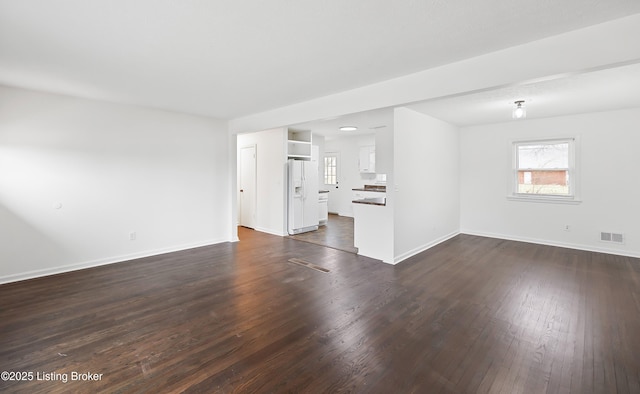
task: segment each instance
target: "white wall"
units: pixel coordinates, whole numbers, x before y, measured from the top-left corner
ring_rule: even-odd
[[[459,132],[456,127],[427,115],[405,108],[396,108],[394,114],[394,192],[389,194],[394,212],[394,250],[395,262],[401,261],[457,234],[459,230],[460,217],[459,212]]]
[[[324,165],[325,143],[325,137],[314,133],[312,133],[312,139],[313,145],[318,147],[318,155],[317,159],[318,163],[318,190],[328,190],[324,184]]]
[[[325,152],[339,152],[340,154],[338,169],[339,188],[329,187],[329,211],[344,216],[353,217],[352,198],[353,195],[352,188],[362,188],[364,184],[373,184],[375,181],[375,174],[361,174],[359,170],[359,161],[360,147],[376,145],[375,134],[361,135],[341,137],[326,140],[325,145]]]
[[[640,159],[637,149],[640,145],[640,134],[637,129],[640,122],[640,108],[634,109],[468,127],[461,129],[461,231],[467,233],[571,247],[581,249],[604,251],[640,257],[640,233],[638,203],[640,199],[640,184],[638,174]],[[516,139],[529,139],[568,136],[579,136],[579,162],[581,197],[583,202],[578,205],[567,205],[513,201],[506,200],[510,163],[510,150],[509,141]],[[620,245],[599,242],[599,231],[621,232],[626,234],[626,244]],[[570,225],[570,232],[563,231],[566,224]]]
[[[393,125],[389,125],[381,129],[377,129],[375,135],[376,157],[376,173],[381,174],[386,174],[387,176],[388,184],[391,185],[388,178],[393,176],[394,152],[394,134]]]
[[[207,118],[42,93],[0,86],[0,283],[123,260],[145,255],[231,240],[228,222],[229,196],[228,141],[225,122]],[[136,240],[129,240],[130,232],[136,232]]]
[[[286,234],[286,138],[287,128],[277,128],[258,132],[238,135],[237,145],[238,149],[252,145],[256,146],[257,173],[256,171],[257,182],[256,195],[257,199],[256,212],[256,230],[282,236]],[[241,154],[237,153],[238,159]]]

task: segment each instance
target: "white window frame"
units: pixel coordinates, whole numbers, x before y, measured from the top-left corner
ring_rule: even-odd
[[[509,187],[507,199],[514,201],[521,201],[551,203],[566,204],[577,204],[581,203],[579,189],[580,184],[579,171],[579,137],[568,137],[566,138],[555,138],[520,140],[515,140],[510,142],[511,158],[508,183]],[[524,145],[558,144],[559,143],[569,143],[569,161],[568,165],[569,177],[569,195],[534,194],[518,192],[518,147]]]
[[[323,180],[325,185],[337,185],[338,183],[338,157],[336,153],[330,152],[325,155],[323,159]],[[332,176],[336,179],[334,183],[327,183],[327,169],[329,169],[330,168],[335,168],[335,175]],[[327,166],[327,161],[326,163],[327,158],[333,158],[334,164],[333,166]]]

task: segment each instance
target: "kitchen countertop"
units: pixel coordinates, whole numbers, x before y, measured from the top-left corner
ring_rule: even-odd
[[[355,188],[351,190],[356,191],[361,191],[374,192],[378,192],[385,193],[387,189],[383,188],[368,188],[364,187],[366,188]]]
[[[382,206],[386,206],[386,198],[363,198],[365,199],[353,200],[352,203],[362,204],[373,205]]]

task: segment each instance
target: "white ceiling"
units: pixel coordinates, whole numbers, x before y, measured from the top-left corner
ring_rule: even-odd
[[[554,77],[547,80],[521,84],[493,89],[492,90],[433,100],[405,106],[459,126],[465,126],[512,121],[511,113],[516,100],[524,100],[528,119],[532,119],[636,107],[640,107],[640,63],[627,65],[571,75]]]
[[[603,69],[553,77],[544,80],[503,87],[405,105],[405,107],[424,113],[458,126],[466,126],[514,121],[511,116],[515,100],[524,100],[528,119],[532,119],[629,108],[640,107],[640,62]],[[393,108],[385,108],[376,110],[358,113],[330,119],[302,123],[290,126],[299,129],[310,130],[329,139],[371,133],[383,126],[393,129]],[[341,132],[338,128],[345,125],[357,126],[358,130],[354,132]]]
[[[392,2],[384,0],[298,0],[243,1],[231,0],[64,0],[0,0],[0,84],[229,119],[291,104],[366,85],[640,12],[640,2],[636,0],[513,0],[455,1],[427,0],[407,0]]]
[[[307,122],[290,126],[290,128],[304,130],[309,130],[316,134],[321,135],[328,139],[361,135],[372,134],[381,129],[393,129],[393,108],[384,108],[382,109],[374,110],[357,113],[330,119]],[[359,130],[351,131],[340,131],[339,128],[343,126],[355,126]]]

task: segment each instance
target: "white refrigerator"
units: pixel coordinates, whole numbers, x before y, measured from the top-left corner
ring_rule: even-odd
[[[288,162],[288,233],[291,235],[310,231],[317,230],[319,222],[318,217],[318,166],[315,160],[309,161],[289,159]]]

